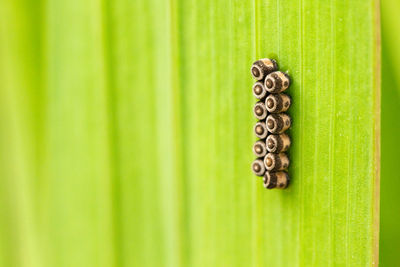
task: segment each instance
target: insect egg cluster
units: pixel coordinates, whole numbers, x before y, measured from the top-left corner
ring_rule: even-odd
[[[289,183],[289,177],[287,171],[289,164],[289,159],[286,153],[290,146],[291,142],[290,137],[284,132],[291,127],[291,118],[285,113],[289,108],[291,104],[291,98],[287,94],[283,93],[290,85],[290,79],[287,73],[279,71],[276,61],[272,59],[264,58],[254,62],[251,67],[251,75],[257,80],[252,88],[253,94],[258,100],[253,109],[254,116],[259,120],[254,127],[254,133],[259,139],[253,146],[253,152],[257,158],[252,164],[252,170],[258,176],[263,176],[264,186],[268,189],[278,188],[283,189],[287,187]]]

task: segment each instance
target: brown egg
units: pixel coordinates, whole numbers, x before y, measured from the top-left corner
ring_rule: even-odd
[[[268,95],[265,101],[265,105],[268,112],[273,113],[280,113],[284,112],[288,110],[291,104],[291,99],[288,95],[284,94],[271,94],[269,95]]]
[[[267,130],[271,133],[275,134],[279,134],[284,132],[285,131],[290,128],[291,124],[291,119],[287,114],[283,113],[278,113],[280,114],[271,114],[267,116],[266,121]]]
[[[264,58],[265,59],[261,59],[254,62],[251,67],[251,73],[253,77],[257,80],[263,80],[268,74],[277,70],[278,68],[276,61],[272,59]]]
[[[265,173],[265,167],[263,161],[260,159],[255,159],[257,160],[253,161],[252,166],[252,170],[255,175],[259,176],[263,176]]]
[[[289,75],[285,73],[280,71],[269,73],[265,79],[264,83],[266,90],[270,93],[280,93],[286,90],[290,85],[290,80]]]
[[[264,183],[264,187],[268,189],[274,189],[272,188],[281,189],[286,189],[289,184],[289,180],[290,182],[289,176],[286,172],[282,171],[278,172],[266,172],[263,179]]]
[[[277,171],[287,169],[289,166],[289,159],[285,153],[268,153],[265,157],[264,159],[264,163],[267,170],[270,171]]]

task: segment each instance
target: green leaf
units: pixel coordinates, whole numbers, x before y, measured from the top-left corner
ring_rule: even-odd
[[[271,0],[239,1],[152,0],[146,1],[52,0],[46,1],[0,0],[0,153],[0,212],[7,215],[0,223],[0,265],[11,266],[324,266],[336,265],[363,266],[377,264],[378,243],[380,76],[379,10],[376,0],[364,1]],[[252,80],[249,69],[254,60],[269,56],[277,60],[281,70],[288,72],[294,82],[289,90],[293,103],[289,113],[292,118],[290,160],[291,185],[287,190],[265,190],[260,179],[251,173],[254,118],[251,111],[255,100],[251,93]]]

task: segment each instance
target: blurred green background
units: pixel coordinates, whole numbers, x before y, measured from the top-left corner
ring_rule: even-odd
[[[244,52],[250,43],[246,38],[251,35],[247,25],[253,22],[247,2],[231,1],[229,8],[240,21],[236,28],[228,28],[241,43],[230,43],[230,51],[222,50],[224,27],[213,33],[221,43],[203,42],[190,51],[167,33],[178,28],[164,23],[177,14],[169,10],[176,2],[150,0],[147,5],[142,1],[121,1],[115,6],[112,1],[58,1],[0,0],[0,266],[135,266],[186,265],[189,258],[210,265],[218,256],[221,267],[232,255],[244,266],[250,255],[264,253],[259,246],[263,239],[258,236],[261,227],[254,221],[255,212],[246,206],[247,191],[255,192],[252,185],[242,177],[250,176],[247,167],[235,167],[241,162],[251,162],[252,155],[239,152],[247,151],[253,139],[241,129],[251,127],[253,121],[247,109],[254,102],[251,96],[242,97],[240,92],[234,92],[236,99],[225,101],[227,95],[215,95],[213,89],[226,85],[223,77],[217,77],[221,84],[211,84],[205,77],[216,80],[216,73],[196,72],[196,64],[205,65],[214,60],[213,69],[225,66],[223,57],[234,56],[234,51],[242,51],[235,57],[236,63],[255,56]],[[382,5],[382,85],[380,266],[398,266],[400,249],[400,174],[397,170],[400,127],[400,2],[393,0],[383,0]],[[209,123],[200,117],[214,116],[214,123],[224,123],[226,113],[231,113],[228,131],[235,133],[234,137],[218,142],[227,129],[209,129]],[[220,3],[211,15],[194,17],[187,13],[189,23],[196,18],[205,25],[211,17],[213,23],[224,25],[224,5]],[[248,81],[241,81],[242,72],[248,74],[248,65],[240,69],[221,72],[236,77],[230,83],[240,87],[247,86]],[[187,70],[176,65],[180,54],[177,49],[189,57],[194,53],[200,55],[198,61],[190,62]],[[186,10],[207,10],[211,2],[181,1]],[[175,87],[185,88],[190,78],[207,91],[199,93],[195,87],[182,94]],[[207,36],[212,29],[199,29],[186,39]],[[233,211],[217,208],[216,202],[227,206],[234,201],[238,204]],[[207,49],[220,44],[221,55],[212,54],[210,59]],[[182,108],[200,115],[189,119],[180,113]],[[149,90],[131,90],[135,84],[148,84]],[[202,183],[199,177],[216,178],[216,183]],[[184,195],[198,189],[211,194]],[[217,166],[222,166],[230,172],[221,179],[221,169]],[[237,179],[237,187],[227,186],[231,179]],[[190,150],[190,144],[200,148],[199,154]],[[191,219],[191,229],[183,222],[185,217]],[[206,148],[211,144],[220,146],[211,151]],[[232,245],[238,240],[243,241],[242,247]],[[246,229],[255,229],[249,239]],[[224,220],[216,228],[216,217]],[[206,256],[195,251],[212,251]],[[148,37],[144,39],[129,38],[136,35]],[[144,58],[141,51],[153,51]],[[148,34],[148,29],[157,28],[154,34]],[[183,158],[187,159],[188,165],[181,166]],[[210,99],[215,100],[214,105],[207,105]],[[193,240],[201,240],[189,248]],[[197,208],[197,217],[190,211]],[[211,242],[202,235],[211,235]],[[193,177],[189,182],[181,177]],[[219,241],[218,236],[230,237]],[[242,218],[239,225],[234,218]],[[224,159],[224,151],[230,155]],[[250,202],[258,202],[255,196]],[[211,253],[218,250],[219,256]]]
[[[400,27],[400,1],[392,0],[382,0],[382,11],[381,15],[382,27],[382,92],[381,115],[381,203],[380,240],[380,260],[381,266],[399,266],[400,239],[400,174],[397,169],[399,165],[400,133],[400,37],[399,33]]]

